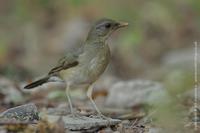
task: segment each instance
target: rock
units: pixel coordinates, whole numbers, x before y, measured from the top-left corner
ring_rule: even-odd
[[[0,121],[1,123],[7,121],[7,122],[11,121],[11,122],[15,121],[20,122],[33,122],[39,120],[39,118],[37,108],[35,105],[36,104],[31,103],[29,104],[27,104],[19,106],[12,108],[9,109],[0,114]]]
[[[90,130],[95,128],[98,129],[104,127],[116,125],[120,123],[121,121],[122,120],[108,118],[109,120],[110,121],[103,119],[102,119],[95,117],[90,117],[82,116],[74,118],[70,115],[65,116],[55,115],[48,115],[48,120],[53,123],[55,123],[61,119],[64,123],[66,129],[78,131],[79,130],[83,131],[86,130]]]
[[[109,91],[108,97],[106,100],[106,105],[112,106],[123,107],[130,107],[142,104],[157,104],[162,102],[166,102],[169,100],[167,92],[164,88],[160,83],[147,80],[133,80],[129,81],[122,81],[117,83],[113,85]]]

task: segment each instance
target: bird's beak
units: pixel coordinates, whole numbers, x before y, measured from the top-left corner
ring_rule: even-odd
[[[118,24],[117,28],[120,28],[128,26],[128,23],[126,22],[118,22]]]

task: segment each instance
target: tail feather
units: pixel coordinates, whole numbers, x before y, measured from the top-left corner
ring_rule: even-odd
[[[47,82],[49,78],[50,77],[46,77],[44,78],[43,78],[32,83],[31,83],[24,87],[24,89],[31,89],[39,86]]]

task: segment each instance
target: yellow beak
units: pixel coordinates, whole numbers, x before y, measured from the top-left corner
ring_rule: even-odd
[[[128,26],[128,23],[126,22],[119,22],[118,28],[124,27]]]

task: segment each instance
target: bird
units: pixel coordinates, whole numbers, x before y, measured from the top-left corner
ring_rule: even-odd
[[[105,70],[109,63],[111,56],[111,52],[108,44],[107,41],[111,34],[118,29],[124,27],[128,26],[128,23],[105,18],[102,19],[98,20],[91,28],[85,41],[81,47],[77,51],[71,52],[66,53],[66,55],[60,59],[55,67],[52,68],[46,76],[40,79],[25,86],[24,89],[31,89],[35,88],[44,84],[47,84],[51,82],[64,82],[66,86],[66,94],[70,109],[70,113],[74,116],[76,115],[73,108],[71,100],[70,91],[72,89],[78,86],[79,86],[84,89],[87,89],[87,95],[92,104],[93,108],[95,109],[99,116],[104,117],[104,115],[102,114],[92,98],[93,85],[96,80],[100,77]]]

